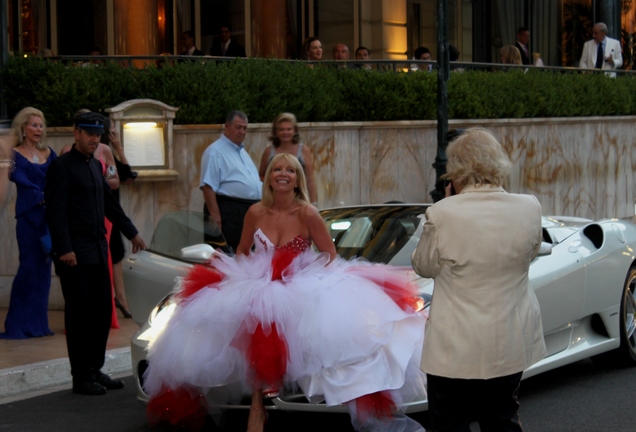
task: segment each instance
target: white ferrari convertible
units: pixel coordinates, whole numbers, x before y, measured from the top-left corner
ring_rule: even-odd
[[[540,304],[548,356],[524,372],[524,378],[590,357],[607,364],[636,365],[636,226],[624,220],[610,219],[594,221],[576,217],[543,217],[543,243],[540,254],[530,266],[530,279]],[[201,214],[189,212],[176,212],[165,215],[157,226],[149,249],[128,257],[124,264],[124,277],[128,299],[133,315],[141,327],[132,340],[132,368],[137,384],[138,398],[148,400],[143,388],[143,374],[147,367],[145,348],[149,337],[166,323],[176,305],[171,298],[176,276],[183,276],[194,263],[208,261],[216,248],[223,248],[225,243],[218,229]],[[334,208],[321,211],[339,253],[344,258],[363,257],[369,261],[405,267],[419,286],[422,308],[427,307],[433,290],[433,280],[419,278],[410,268],[411,255],[419,240],[428,204],[385,204]],[[295,411],[345,411],[345,407],[333,407],[308,403],[301,394],[289,392],[272,399],[268,408]],[[423,411],[428,407],[425,398],[409,407],[407,412]],[[220,408],[245,408],[249,406],[249,399],[246,405],[225,406]]]

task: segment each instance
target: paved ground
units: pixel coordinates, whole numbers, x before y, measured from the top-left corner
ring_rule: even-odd
[[[636,421],[636,412],[633,408],[636,378],[636,368],[608,368],[596,366],[588,359],[529,379],[522,382],[520,397],[521,405],[520,413],[525,432],[633,432]],[[149,427],[145,415],[145,406],[136,400],[132,377],[125,377],[126,387],[122,390],[109,392],[106,396],[94,397],[74,395],[67,388],[54,393],[0,405],[0,432],[9,431],[30,432],[71,430],[81,432],[137,432],[142,431],[163,432],[180,430],[167,426]],[[265,431],[288,432],[306,430],[349,432],[353,430],[346,415],[271,413]],[[245,431],[246,412],[234,412],[226,418],[225,428],[214,428],[211,421],[205,431]],[[472,425],[473,432],[479,431],[478,426]],[[416,417],[422,421],[426,417]]]
[[[70,367],[68,362],[62,311],[49,311],[49,325],[55,335],[46,337],[23,340],[8,340],[0,339],[0,403],[8,398],[14,398],[36,390],[49,388],[70,383]],[[107,349],[106,364],[103,371],[110,373],[131,375],[130,348],[131,338],[138,328],[137,324],[130,319],[125,319],[120,316],[119,321],[120,329],[111,329]],[[4,322],[7,308],[0,308],[0,322]]]

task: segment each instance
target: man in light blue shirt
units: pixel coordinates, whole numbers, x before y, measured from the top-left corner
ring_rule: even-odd
[[[203,192],[205,202],[204,213],[210,215],[211,219],[218,224],[229,246],[235,251],[239,243],[245,215],[250,206],[261,200],[262,186],[257,169],[244,147],[243,142],[247,132],[248,120],[246,115],[240,111],[233,111],[228,114],[222,136],[205,150],[202,156],[200,188]]]

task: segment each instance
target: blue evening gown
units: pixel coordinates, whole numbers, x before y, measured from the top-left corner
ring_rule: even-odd
[[[5,322],[5,332],[0,334],[1,339],[22,339],[52,335],[48,322],[48,306],[51,278],[51,261],[42,244],[41,237],[48,233],[45,220],[44,189],[47,169],[56,156],[52,149],[48,159],[44,164],[32,163],[18,152],[14,152],[15,166],[9,177],[17,186],[16,211],[16,232],[19,254],[19,267],[12,286],[9,308]]]

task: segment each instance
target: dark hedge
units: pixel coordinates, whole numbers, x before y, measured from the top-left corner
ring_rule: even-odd
[[[252,123],[269,123],[279,112],[293,112],[301,122],[349,121],[434,120],[437,114],[437,74],[383,72],[327,67],[308,68],[304,63],[259,59],[226,62],[204,61],[164,64],[162,68],[150,67],[141,69],[122,67],[113,62],[90,67],[69,65],[61,61],[13,57],[3,71],[4,95],[10,117],[26,106],[35,106],[44,112],[49,126],[71,126],[73,113],[82,107],[99,111],[130,99],[155,99],[178,108],[175,124],[217,124],[223,122],[228,111],[236,109],[245,111]],[[636,79],[630,76],[612,79],[600,74],[565,73],[536,70],[514,71],[469,71],[452,73],[448,87],[450,119],[476,119],[636,115]]]

